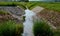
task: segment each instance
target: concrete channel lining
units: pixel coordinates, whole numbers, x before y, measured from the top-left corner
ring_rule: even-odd
[[[44,8],[39,6],[37,6],[31,10],[36,13],[37,13],[41,12]]]
[[[22,20],[22,15],[24,15],[24,9],[20,8],[22,7],[12,6],[0,6],[0,10],[6,11],[7,12],[11,15],[13,16],[11,17],[18,19],[16,20],[22,21],[23,19]]]
[[[6,11],[16,15],[19,16],[24,14],[24,10],[22,8],[15,6],[0,6],[0,10]]]
[[[36,14],[40,12],[45,9],[45,8],[38,6],[32,9],[32,11],[36,13]],[[51,26],[51,29],[56,29],[55,25],[54,27],[48,20],[48,25]],[[46,20],[42,18],[41,20]],[[42,17],[37,16],[40,18]]]

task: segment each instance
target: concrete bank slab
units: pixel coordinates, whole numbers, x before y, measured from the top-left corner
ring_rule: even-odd
[[[45,20],[45,17],[48,17],[44,15],[45,14],[45,11],[44,11],[45,10],[45,8],[38,6],[32,9],[33,12],[35,12],[37,14],[38,18],[42,18],[41,20],[43,20],[47,22],[49,26],[51,26],[51,29],[56,29],[56,27],[53,25],[51,23]],[[42,14],[45,16],[45,17],[42,16]],[[44,13],[41,12],[44,11]],[[46,11],[47,13],[48,11]],[[41,14],[42,13],[42,14]],[[39,14],[39,15],[38,15]],[[48,18],[49,18],[49,17]]]
[[[44,8],[39,6],[37,6],[31,10],[34,11],[32,12],[38,13],[42,11],[43,9],[44,11]]]

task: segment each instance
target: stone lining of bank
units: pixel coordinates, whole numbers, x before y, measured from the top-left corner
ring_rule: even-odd
[[[45,20],[45,22],[47,22],[52,28],[56,29],[60,29],[60,12],[58,12],[51,10],[46,9],[42,7],[37,6],[31,10],[33,11],[38,14],[36,15],[43,20]]]
[[[10,16],[7,15],[8,16],[3,15],[5,16],[0,15],[2,16],[0,17],[1,19],[5,19],[8,18],[8,21],[10,17],[11,20],[13,20],[17,22],[22,23],[23,22],[22,15],[24,15],[24,9],[20,8],[22,7],[12,6],[0,6],[0,10],[3,11],[8,12]],[[6,17],[7,18],[4,18],[4,16]],[[1,18],[1,17],[2,17],[3,18]]]

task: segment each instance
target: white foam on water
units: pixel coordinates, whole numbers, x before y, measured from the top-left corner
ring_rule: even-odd
[[[33,33],[33,18],[32,18],[35,14],[36,16],[36,14],[28,9],[25,10],[25,15],[23,15],[27,18],[25,18],[25,22],[23,23],[24,27],[23,36],[34,36]]]

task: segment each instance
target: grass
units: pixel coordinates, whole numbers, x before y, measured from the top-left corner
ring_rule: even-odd
[[[21,23],[17,24],[15,21],[8,19],[10,20],[5,20],[5,21],[2,19],[4,21],[0,21],[0,36],[21,36],[21,35],[23,32],[23,24]],[[1,15],[5,15],[10,14],[8,12],[1,10],[0,10],[0,15],[3,16]]]
[[[30,2],[27,4],[30,9],[34,8],[36,6],[40,6],[50,10],[60,11],[60,2]]]
[[[20,6],[22,8],[26,9],[25,4],[24,2],[0,2],[0,6]]]
[[[60,2],[0,2],[0,6],[17,6],[17,5],[25,9],[26,9],[26,6],[30,9],[34,8],[35,6],[39,6],[43,7],[47,9],[58,11],[60,12]]]
[[[8,12],[0,10],[0,15],[9,14]]]
[[[0,23],[0,36],[21,36],[21,34],[23,31],[23,25],[21,24],[17,24],[13,21],[9,20],[10,21],[5,21],[4,23]]]
[[[48,23],[43,20],[41,21],[36,20],[35,22],[34,20],[33,32],[35,36],[60,36],[60,29],[49,29],[51,28],[48,24]]]
[[[53,36],[53,30],[49,28],[51,27],[46,23],[47,22],[41,21],[36,20],[34,23],[33,29],[34,33],[35,36]]]
[[[56,29],[58,30],[54,30],[54,36],[60,36],[60,30]]]

